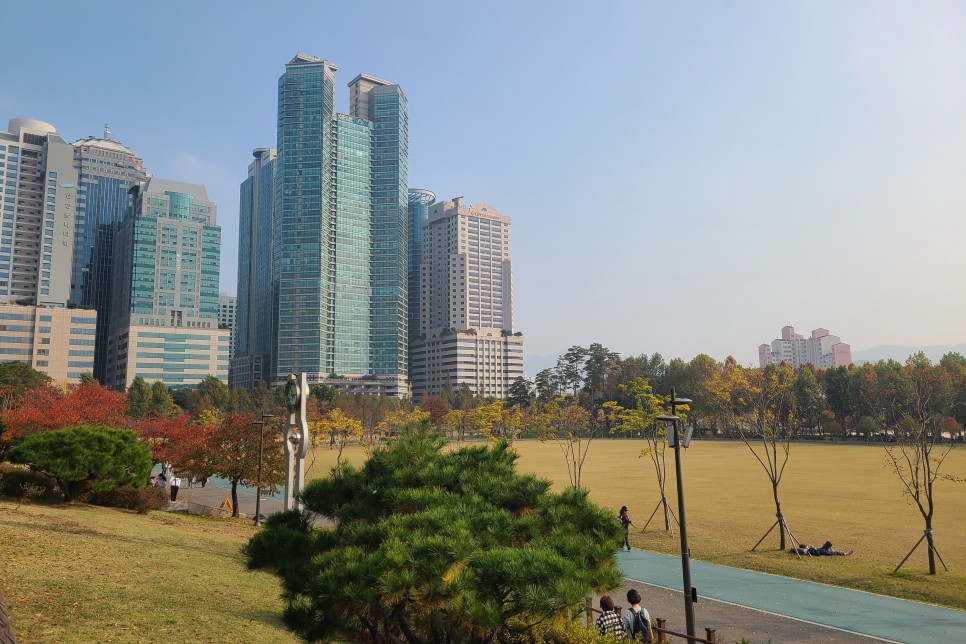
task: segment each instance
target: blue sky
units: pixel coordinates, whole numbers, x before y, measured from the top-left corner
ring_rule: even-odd
[[[347,82],[361,71],[402,84],[410,103],[410,185],[472,202],[486,201],[513,218],[515,321],[532,356],[557,354],[574,344],[601,343],[625,355],[655,352],[689,359],[699,352],[755,363],[758,344],[772,340],[786,323],[805,333],[824,326],[859,350],[882,344],[951,344],[966,341],[966,252],[966,5],[959,2],[456,2],[260,3],[249,2],[5,2],[5,51],[17,53],[0,72],[0,128],[12,117],[50,121],[67,140],[100,134],[108,122],[115,137],[141,155],[152,175],[206,184],[223,228],[222,290],[235,292],[238,192],[254,147],[275,146],[277,78],[297,51],[338,63],[337,107],[347,111]]]

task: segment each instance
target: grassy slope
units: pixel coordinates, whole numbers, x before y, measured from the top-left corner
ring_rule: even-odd
[[[158,513],[143,516],[125,511],[82,505],[48,505],[24,504],[18,509],[10,500],[0,500],[0,584],[15,631],[22,642],[140,642],[163,641],[204,642],[297,642],[279,621],[283,607],[277,578],[265,573],[247,571],[239,549],[253,533],[249,524]]]
[[[903,497],[898,477],[887,466],[881,445],[795,443],[780,489],[783,513],[798,539],[819,545],[829,538],[837,549],[856,550],[851,558],[803,558],[778,551],[777,529],[755,553],[749,550],[775,521],[770,484],[761,466],[741,442],[695,441],[686,452],[683,461],[690,545],[693,558],[966,609],[966,484],[947,481],[937,483],[934,528],[937,546],[951,572],[928,576],[924,543],[896,576],[890,573],[922,535],[922,521],[917,509]],[[639,530],[660,499],[651,460],[638,458],[643,443],[630,440],[599,440],[593,443],[582,475],[594,501],[615,511],[626,503]],[[558,489],[568,482],[567,470],[558,446],[531,441],[517,441],[521,469],[554,480]],[[658,516],[644,534],[632,534],[634,546],[679,555],[679,537],[666,534]],[[956,448],[943,466],[943,472],[966,479],[966,449]],[[328,449],[319,449],[312,475],[323,474],[336,458]],[[673,454],[668,452],[668,498],[677,513]],[[346,451],[350,462],[362,461],[361,450]]]

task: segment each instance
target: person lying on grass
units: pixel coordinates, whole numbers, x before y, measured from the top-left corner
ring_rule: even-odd
[[[792,548],[790,552],[808,556],[847,556],[853,554],[852,550],[845,552],[833,550],[831,541],[827,541],[819,548],[805,544],[801,544],[796,548]]]

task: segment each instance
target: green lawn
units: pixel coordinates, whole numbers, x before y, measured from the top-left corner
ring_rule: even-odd
[[[924,543],[896,576],[890,573],[922,535],[922,522],[917,509],[903,496],[899,480],[886,462],[881,445],[814,443],[794,444],[780,490],[783,512],[789,525],[800,540],[819,545],[828,539],[840,550],[855,550],[853,557],[803,558],[779,551],[776,530],[755,553],[749,550],[775,521],[770,484],[761,466],[742,443],[729,441],[694,441],[684,454],[683,463],[690,546],[695,559],[790,576],[966,609],[966,488],[966,484],[940,480],[936,487],[935,542],[951,572],[928,576]],[[583,473],[584,482],[596,502],[615,511],[626,503],[639,530],[660,499],[651,460],[639,457],[642,441],[610,439],[593,442]],[[521,469],[555,480],[557,489],[568,483],[566,465],[556,444],[533,441],[517,441]],[[632,535],[633,546],[672,554],[680,554],[679,538],[663,532],[663,525],[656,516],[646,533]],[[966,449],[956,448],[944,464],[943,472],[966,480]],[[334,462],[334,452],[321,448],[310,476],[324,474]],[[669,500],[677,513],[673,453],[668,452]],[[363,452],[355,448],[344,455],[352,462],[362,462]]]
[[[246,522],[205,519],[164,513],[139,515],[126,511],[83,505],[59,505],[23,504],[18,510],[11,500],[0,500],[0,587],[4,589],[5,602],[18,639],[23,642],[145,642],[168,641],[193,642],[298,642],[279,620],[283,607],[278,579],[264,572],[248,572],[239,549],[252,534],[253,528]]]

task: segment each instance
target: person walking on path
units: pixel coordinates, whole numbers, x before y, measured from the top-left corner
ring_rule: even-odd
[[[613,599],[608,595],[603,595],[600,599],[599,606],[600,604],[601,614],[596,621],[596,626],[601,636],[605,636],[609,635],[616,639],[624,639],[625,634],[622,617],[614,611],[615,605]]]
[[[623,627],[627,638],[647,642],[653,642],[649,612],[640,605],[642,600],[640,593],[636,589],[632,589],[627,592],[626,598],[631,607],[625,610],[622,617]]]
[[[170,490],[170,498],[171,502],[176,502],[178,493],[181,483],[181,479],[172,473],[169,486]]]
[[[629,528],[633,523],[629,516],[628,510],[627,506],[622,506],[619,513],[619,517],[624,529],[624,538],[622,546],[628,551],[632,550],[629,544]]]

